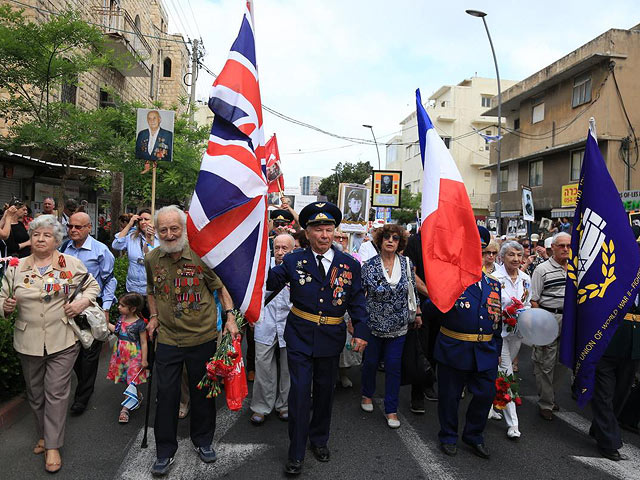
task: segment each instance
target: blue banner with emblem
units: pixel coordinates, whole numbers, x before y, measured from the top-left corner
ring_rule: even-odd
[[[579,183],[571,244],[571,255],[568,265],[560,346],[560,361],[573,370],[575,377],[574,387],[578,403],[582,408],[593,395],[596,366],[623,317],[634,301],[640,280],[640,253],[617,189],[609,173],[596,141],[594,133],[590,132],[587,139]]]

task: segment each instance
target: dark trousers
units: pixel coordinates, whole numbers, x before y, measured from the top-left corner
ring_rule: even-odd
[[[618,418],[621,424],[623,424],[637,428],[640,422],[640,384],[637,384],[631,391]]]
[[[448,444],[456,444],[458,437],[458,411],[462,392],[465,385],[472,396],[466,414],[466,421],[462,437],[463,441],[473,444],[479,444],[484,443],[483,434],[488,418],[488,412],[493,402],[496,393],[495,382],[497,374],[497,368],[478,372],[467,372],[439,363],[438,368],[438,412],[441,430],[438,435],[441,443]]]
[[[77,377],[77,385],[74,397],[74,403],[78,403],[86,407],[90,398],[94,391],[95,382],[99,365],[99,359],[101,350],[104,342],[94,341],[91,347],[88,349],[81,348],[74,365],[74,370]]]
[[[288,365],[291,383],[288,400],[289,417],[288,424],[290,443],[288,458],[294,460],[304,460],[308,438],[312,445],[320,447],[326,446],[328,441],[330,428],[332,404],[339,363],[339,355],[329,357],[315,358],[299,352],[287,350]],[[309,420],[311,406],[311,387],[313,381],[313,417]]]
[[[378,365],[381,359],[384,359],[385,365],[385,398],[384,402],[386,414],[397,413],[398,409],[398,399],[400,387],[401,373],[401,363],[404,343],[405,345],[406,335],[394,338],[382,338],[371,335],[366,350],[367,354],[364,357],[362,367],[362,395],[372,399],[376,389],[376,378]]]
[[[435,372],[436,370],[436,362],[433,356],[436,338],[440,328],[440,325],[438,321],[431,318],[423,324],[421,328],[417,329],[419,341],[423,352]],[[419,383],[415,383],[411,385],[411,395],[412,399],[423,398],[425,388],[433,388],[436,376],[434,374],[433,379],[430,383],[423,385]]]
[[[622,409],[631,388],[638,362],[630,359],[607,356],[603,356],[596,366],[594,391],[591,403],[593,418],[590,433],[596,440],[600,447],[608,449],[618,449],[622,447],[621,434],[617,419]]]
[[[247,348],[245,358],[245,367],[247,372],[251,371],[255,371],[255,359],[256,355],[255,346],[254,333],[254,329],[247,325],[245,335],[247,343]]]
[[[215,352],[216,342],[212,341],[192,347],[179,347],[158,343],[155,356],[154,379],[157,383],[157,401],[154,428],[157,458],[166,458],[173,457],[178,448],[177,437],[178,417],[183,366],[186,365],[191,401],[190,428],[190,436],[194,446],[199,447],[211,446],[213,438],[216,419],[215,398],[207,399],[205,391],[197,389],[197,385],[205,374],[205,365]]]

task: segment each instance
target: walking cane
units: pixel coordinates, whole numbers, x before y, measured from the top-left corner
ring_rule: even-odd
[[[149,373],[148,382],[146,410],[145,415],[145,421],[143,439],[142,438],[141,448],[147,448],[148,444],[147,439],[150,411],[150,406],[152,399],[151,395],[153,372],[153,367],[155,359],[156,334],[155,330],[151,340],[151,347],[149,350],[148,359],[149,367],[148,365]]]

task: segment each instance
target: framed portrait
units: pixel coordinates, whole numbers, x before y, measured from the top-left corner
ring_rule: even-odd
[[[338,205],[343,214],[341,227],[344,232],[366,232],[370,202],[370,198],[369,189],[363,185],[351,184],[339,184],[339,190]]]
[[[517,236],[518,220],[517,218],[510,218],[508,222],[507,227],[506,236],[515,238]]]
[[[522,203],[523,217],[524,221],[529,221],[533,222],[535,220],[535,216],[534,207],[531,188],[524,186],[522,188]]]
[[[489,216],[486,220],[486,227],[487,229],[493,236],[497,235],[498,225],[498,221],[497,217],[493,217]]]
[[[147,161],[172,161],[174,128],[175,112],[170,110],[148,109],[139,108],[137,111],[137,120],[135,157]]]
[[[629,218],[630,224],[631,226],[636,225],[640,228],[640,210],[629,211]]]
[[[542,232],[548,232],[551,230],[552,226],[552,220],[548,218],[542,217],[540,221],[539,227],[539,231]]]
[[[402,171],[392,171],[374,170],[372,173],[372,201],[371,206],[376,207],[399,207],[401,198]]]

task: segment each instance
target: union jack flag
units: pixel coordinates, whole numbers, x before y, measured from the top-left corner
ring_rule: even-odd
[[[211,88],[208,105],[215,115],[207,149],[203,156],[200,171],[190,206],[187,227],[190,246],[221,279],[233,299],[235,306],[243,312],[249,322],[254,323],[260,318],[263,301],[267,259],[267,188],[262,111],[256,57],[251,2],[247,2],[245,13],[239,33],[231,49],[227,62]]]

